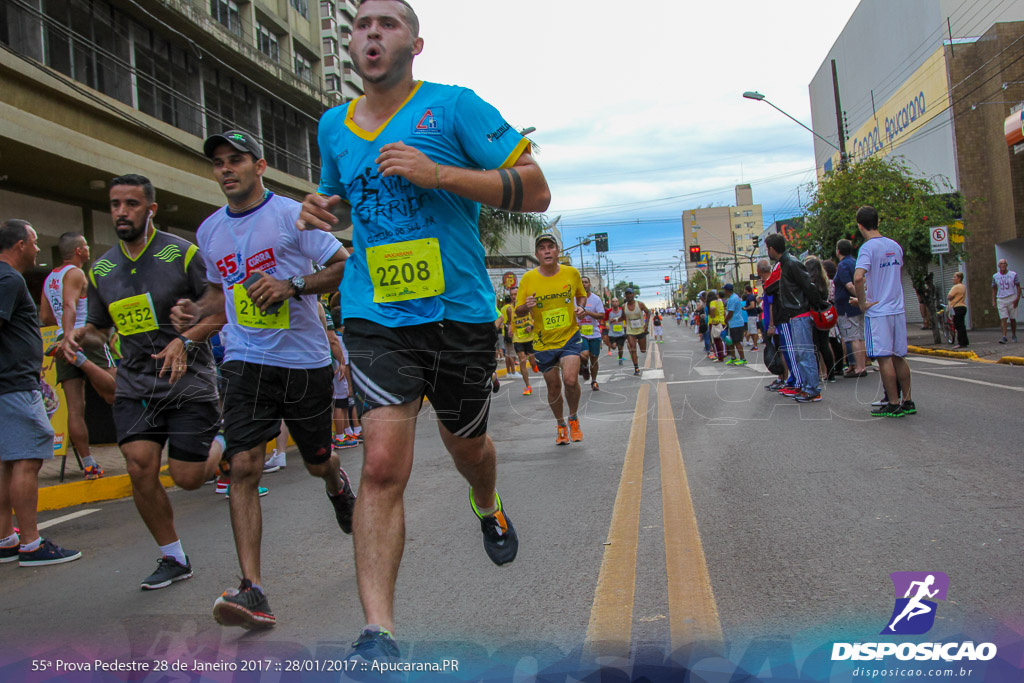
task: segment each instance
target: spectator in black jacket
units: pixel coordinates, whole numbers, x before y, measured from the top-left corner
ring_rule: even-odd
[[[781,234],[776,233],[768,236],[765,240],[769,258],[780,264],[779,300],[781,311],[779,322],[788,322],[792,348],[795,361],[799,369],[800,391],[793,397],[800,403],[821,401],[818,366],[813,337],[813,323],[810,315],[811,309],[818,310],[823,307],[823,300],[810,278],[804,264],[788,252],[785,239]]]

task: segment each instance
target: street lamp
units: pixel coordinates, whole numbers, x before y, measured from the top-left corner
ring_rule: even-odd
[[[742,94],[744,98],[758,101],[762,101],[768,104],[810,132],[819,139],[826,143],[838,151],[842,151],[840,147],[830,141],[817,133],[809,127],[769,101],[764,95],[756,91],[747,91]]]

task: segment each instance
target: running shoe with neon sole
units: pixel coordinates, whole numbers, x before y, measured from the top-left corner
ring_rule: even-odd
[[[155,590],[169,586],[171,583],[188,579],[194,575],[191,564],[186,556],[186,565],[180,564],[174,557],[164,556],[159,559],[157,568],[152,574],[142,581],[140,587],[144,590]]]
[[[532,395],[532,389],[530,386],[526,386],[521,394],[525,396]]]
[[[213,614],[216,621],[223,626],[236,626],[249,630],[270,628],[276,624],[276,619],[272,613],[265,595],[261,589],[253,586],[250,580],[243,579],[238,589],[229,589],[223,592],[214,603]]]
[[[104,476],[104,471],[97,465],[95,466],[87,466],[84,471],[84,476],[85,480],[96,480]]]
[[[335,511],[336,519],[340,529],[346,534],[352,534],[352,521],[354,508],[356,497],[351,486],[350,481],[345,470],[339,467],[339,473],[343,484],[342,489],[339,493],[335,495],[327,494],[330,501]]]
[[[470,501],[472,509],[480,521],[485,550],[488,556],[496,565],[500,566],[512,562],[516,557],[518,549],[518,537],[513,525],[503,509],[500,497],[495,491],[495,499],[498,509],[494,514],[483,516],[479,513],[472,496],[472,488],[469,489]]]
[[[732,365],[736,363],[736,359],[732,358],[728,358],[730,359],[725,360],[725,364],[728,365]]]
[[[578,442],[583,440],[583,436],[578,419],[569,419],[568,422],[570,438],[571,442]]]
[[[737,359],[733,364],[738,366],[747,365],[748,361],[745,359]]]
[[[911,400],[907,400],[900,403],[900,408],[901,412],[905,415],[912,415],[917,413],[915,403]]]
[[[557,425],[557,430],[556,445],[568,445],[570,442],[568,428],[566,425]]]
[[[369,674],[375,662],[380,664],[395,663],[400,661],[400,651],[390,632],[375,624],[369,624],[361,632],[356,641],[352,643],[352,652],[347,655],[346,662],[352,663],[347,670],[357,674]],[[381,675],[374,671],[372,676],[367,675],[367,678],[375,678]]]
[[[358,446],[360,442],[354,435],[348,434],[344,434],[341,438],[335,437],[334,444],[335,448],[342,449],[350,448]]]
[[[871,415],[880,417],[895,418],[903,417],[904,415],[900,405],[892,404],[888,404],[882,406],[871,412]]]

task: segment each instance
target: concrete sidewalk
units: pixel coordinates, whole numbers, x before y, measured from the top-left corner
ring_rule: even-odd
[[[908,324],[907,335],[911,353],[915,353],[989,362],[1024,365],[1024,342],[1002,344],[998,342],[1002,336],[1000,327],[968,330],[969,347],[962,349],[953,350],[951,345],[944,342],[935,345],[932,330],[921,330],[919,324]],[[1019,326],[1017,339],[1024,339],[1024,326]]]

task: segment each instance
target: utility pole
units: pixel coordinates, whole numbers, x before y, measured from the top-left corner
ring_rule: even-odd
[[[847,156],[845,127],[843,119],[840,98],[840,94],[838,81],[836,59],[831,59],[831,66],[833,81],[838,135],[839,139],[840,161],[840,169],[845,171],[847,164]]]

